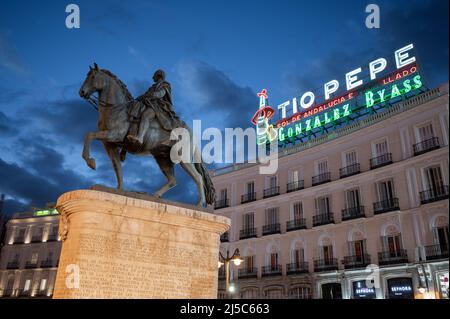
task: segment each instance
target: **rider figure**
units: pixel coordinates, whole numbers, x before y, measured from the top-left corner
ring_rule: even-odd
[[[165,72],[162,70],[157,70],[153,76],[154,83],[144,94],[137,98],[136,102],[131,107],[129,111],[129,115],[131,123],[139,123],[139,128],[136,136],[131,130],[127,138],[130,141],[142,145],[144,141],[144,136],[150,124],[151,117],[153,116],[153,111],[162,128],[169,131],[181,125],[180,120],[173,110],[171,91],[171,86],[165,79]]]

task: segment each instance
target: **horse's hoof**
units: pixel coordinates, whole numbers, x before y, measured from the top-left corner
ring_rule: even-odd
[[[96,170],[96,164],[95,159],[91,158],[90,157],[87,161],[87,164],[91,169]]]

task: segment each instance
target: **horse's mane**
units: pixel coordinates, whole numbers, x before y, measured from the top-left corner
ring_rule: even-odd
[[[114,74],[110,71],[106,69],[101,69],[102,72],[108,75],[113,79],[116,81],[120,88],[124,91],[126,98],[130,101],[134,99],[133,97],[127,88],[126,84],[125,84]]]

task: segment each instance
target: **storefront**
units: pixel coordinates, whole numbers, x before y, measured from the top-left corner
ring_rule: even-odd
[[[321,288],[322,292],[322,298],[325,299],[342,299],[342,288],[340,283],[325,283],[327,284],[322,284]]]
[[[387,280],[387,285],[388,291],[387,298],[392,299],[414,299],[414,294],[413,283],[412,278],[404,277],[400,277],[402,278],[392,278]]]
[[[355,299],[375,299],[376,297],[376,292],[374,287],[367,287],[366,282],[366,280],[362,280],[358,281],[354,281],[352,284],[352,298]]]
[[[444,299],[449,299],[449,272],[446,272],[438,274],[438,278],[439,294],[439,298]]]

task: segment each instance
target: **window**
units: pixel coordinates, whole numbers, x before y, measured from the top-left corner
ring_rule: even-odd
[[[366,242],[363,238],[362,240],[358,240],[352,241],[348,243],[349,247],[349,252],[350,256],[355,256],[357,261],[359,262],[363,260],[363,256],[365,255],[366,249]]]
[[[317,163],[317,171],[318,175],[320,175],[328,172],[327,160],[322,160]]]
[[[435,243],[439,245],[439,246],[441,253],[447,252],[448,254],[449,246],[449,228],[448,226],[445,226],[441,227],[437,227],[433,229]]]
[[[245,258],[244,256],[244,261],[245,269],[253,269],[255,267],[254,264],[254,256],[246,256]]]
[[[383,141],[376,142],[373,149],[374,151],[374,157],[378,157],[384,155],[388,153],[388,147],[387,140],[383,140]]]
[[[243,229],[253,229],[254,227],[254,213],[247,213],[243,215]]]
[[[383,246],[385,251],[388,252],[390,258],[401,256],[402,243],[400,234],[392,234],[394,235],[390,235],[382,237]]]
[[[311,297],[311,289],[308,287],[297,287],[290,289],[289,294],[290,299],[310,299]]]
[[[280,288],[270,288],[272,289],[267,289],[264,294],[266,299],[282,299],[283,297],[282,289]]]
[[[438,166],[434,166],[436,167],[430,167],[425,170],[425,174],[426,190],[430,190],[431,191],[435,193],[433,194],[439,194],[442,192],[443,184],[444,184],[442,176],[440,167]]]
[[[432,138],[434,137],[434,134],[432,124],[431,122],[428,123],[419,127],[417,127],[416,136],[417,142],[421,142]]]
[[[278,253],[274,252],[276,253],[271,253],[270,256],[270,264],[271,270],[276,270],[278,265]]]
[[[250,288],[248,289],[244,289],[241,293],[240,297],[242,298],[240,299],[255,299],[259,298],[258,288]]]
[[[227,198],[227,189],[225,188],[226,189],[221,189],[220,194],[220,200],[226,200]]]
[[[253,182],[248,182],[246,185],[246,190],[247,194],[251,195],[252,194],[254,193],[254,182],[252,181]]]
[[[275,176],[271,176],[269,179],[269,188],[273,188],[277,187],[277,177]]]
[[[29,291],[31,286],[31,280],[29,279],[28,278],[25,282],[23,290],[25,291]]]
[[[293,204],[292,209],[292,219],[295,220],[299,220],[303,218],[303,209],[302,202],[297,202]]]
[[[278,207],[276,208],[272,208],[266,209],[266,225],[271,225],[278,224],[279,218],[279,211]]]
[[[328,264],[332,262],[333,256],[333,249],[332,245],[327,245],[329,246],[322,246],[322,251],[321,249],[322,256],[321,256],[322,258],[325,262],[325,264]]]
[[[345,166],[349,166],[353,165],[357,163],[357,155],[356,151],[352,150],[353,151],[346,152],[345,155]]]
[[[356,208],[360,206],[360,200],[359,189],[355,188],[357,189],[348,190],[345,192],[346,208]]]
[[[47,287],[47,279],[42,279],[40,285],[40,291],[44,291]]]
[[[317,198],[315,202],[316,210],[316,215],[321,215],[328,214],[330,211],[330,198],[327,196],[322,196],[324,197]]]
[[[294,183],[299,181],[300,179],[300,172],[297,170],[295,170],[291,172],[291,182],[293,182]]]
[[[379,201],[388,201],[394,198],[395,197],[394,192],[394,188],[393,181],[391,180],[386,180],[388,181],[379,182],[377,183],[378,197]]]
[[[291,259],[292,263],[298,266],[303,262],[304,262],[304,251],[302,248],[298,248],[293,250],[292,249]]]

